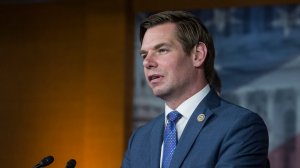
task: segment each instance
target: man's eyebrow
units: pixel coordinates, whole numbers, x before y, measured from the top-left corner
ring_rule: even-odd
[[[164,46],[171,46],[169,44],[165,43],[160,43],[158,44],[153,47],[154,49],[155,50],[156,50]],[[148,52],[145,50],[141,49],[140,52],[140,54],[145,54]]]
[[[140,50],[140,55],[145,54],[148,52],[144,50]]]
[[[154,49],[158,49],[164,46],[170,46],[166,43],[160,43],[156,45],[155,44]]]

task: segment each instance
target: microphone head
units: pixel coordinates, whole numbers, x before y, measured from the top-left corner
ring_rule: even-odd
[[[74,168],[76,165],[76,160],[72,159],[70,159],[67,163],[66,168]]]
[[[54,161],[54,157],[52,156],[48,156],[46,157],[40,161],[40,165],[43,167],[47,166],[53,162]]]
[[[50,155],[51,156],[48,156],[42,159],[38,164],[34,166],[34,168],[38,168],[47,166],[53,162],[54,161],[54,157]]]

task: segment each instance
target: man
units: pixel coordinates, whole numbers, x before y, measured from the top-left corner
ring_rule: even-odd
[[[201,22],[195,17],[189,13],[181,11],[167,11],[152,15],[145,20],[140,26],[141,54],[143,58],[143,62],[145,77],[155,96],[159,97],[165,101],[165,113],[159,116],[134,132],[129,141],[128,148],[122,164],[122,168],[156,168],[160,167],[165,168],[211,168],[215,167],[220,168],[264,168],[267,164],[268,142],[268,134],[267,129],[262,119],[255,113],[222,100],[218,95],[220,91],[220,84],[217,75],[214,70],[214,48],[212,39],[208,32]]]

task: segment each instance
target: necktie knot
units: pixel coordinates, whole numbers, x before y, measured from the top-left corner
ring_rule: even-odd
[[[173,112],[170,112],[167,116],[168,121],[172,122],[176,124],[177,122],[182,116],[179,112],[175,111],[171,111]]]

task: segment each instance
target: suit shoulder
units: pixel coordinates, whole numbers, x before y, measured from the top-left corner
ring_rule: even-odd
[[[221,99],[220,102],[221,103],[219,107],[215,109],[214,110],[216,115],[219,115],[229,120],[238,120],[242,118],[249,118],[253,119],[253,121],[261,122],[264,123],[264,122],[260,115],[259,115],[255,112],[252,111],[248,109],[230,102],[223,99]]]
[[[219,106],[222,110],[223,111],[227,111],[231,113],[236,113],[241,115],[245,115],[254,113],[254,112],[246,108],[236,104],[230,102],[221,98],[220,103],[222,104]]]

